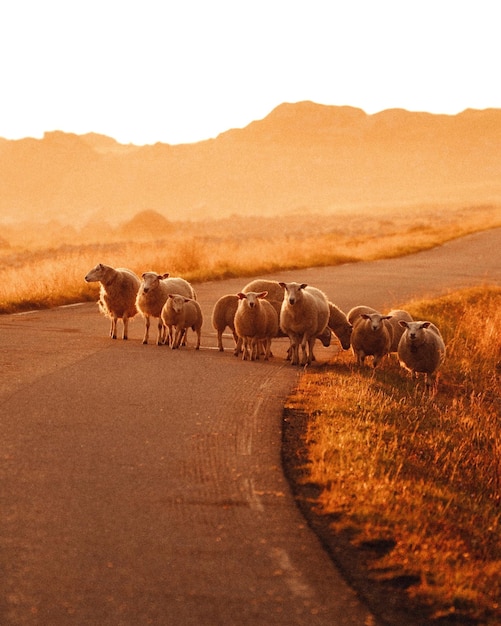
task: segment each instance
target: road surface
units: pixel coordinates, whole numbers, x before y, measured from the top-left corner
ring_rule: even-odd
[[[227,351],[218,353],[209,315],[218,296],[240,290],[246,279],[195,285],[205,318],[200,352],[190,346],[180,350],[141,344],[143,322],[138,317],[131,323],[129,342],[108,339],[108,322],[93,303],[0,317],[0,389],[2,441],[0,452],[0,560],[2,567],[0,618],[1,625],[38,624],[46,626],[235,625],[361,625],[377,623],[355,593],[348,587],[297,510],[280,466],[282,406],[300,371],[284,361],[287,340],[275,341],[273,362],[243,362],[231,355],[232,339],[225,337]],[[439,248],[400,259],[276,274],[269,278],[307,282],[321,288],[344,310],[361,303],[384,309],[397,306],[411,298],[477,284],[501,284],[501,228],[452,242]],[[334,356],[338,346],[316,347],[318,362]]]

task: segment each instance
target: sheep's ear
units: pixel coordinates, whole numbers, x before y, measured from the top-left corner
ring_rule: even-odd
[[[142,279],[145,279],[146,273],[146,272],[142,274]]]
[[[427,321],[426,321],[421,324],[421,328],[428,328],[431,324],[431,322]]]
[[[369,314],[363,313],[360,316],[361,318],[366,319],[370,319],[370,318]]]
[[[279,282],[279,285],[284,289],[286,289],[286,283],[282,282]]]
[[[267,294],[268,296],[268,291],[263,291],[258,294],[258,298],[262,299],[266,298]]]
[[[188,302],[191,300],[189,298],[185,297],[184,300],[184,302]]]
[[[400,326],[404,328],[408,328],[409,327],[407,321],[403,320],[399,320],[398,322]]]
[[[170,274],[168,272],[166,273],[165,273],[159,276],[160,279],[164,279],[168,278]]]
[[[392,318],[394,316],[390,315],[385,315],[387,316],[382,316],[381,319],[384,320],[388,320]]]
[[[170,294],[172,293],[168,294],[168,298],[173,298],[174,296],[174,294]]]
[[[300,289],[305,289],[308,285],[305,283],[304,283],[300,285]]]
[[[245,293],[239,292],[238,294],[237,292],[237,297],[241,300],[246,298],[247,297]]]

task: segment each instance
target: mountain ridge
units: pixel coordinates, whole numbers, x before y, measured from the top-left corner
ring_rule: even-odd
[[[230,129],[213,138],[195,143],[171,145],[160,142],[148,145],[121,144],[114,139],[97,133],[78,135],[61,131],[46,132],[42,139],[0,140],[0,215],[5,218],[50,220],[55,219],[76,223],[103,217],[124,221],[141,211],[154,210],[171,220],[208,218],[238,214],[275,215],[306,208],[310,211],[324,212],[352,206],[371,206],[415,202],[501,202],[501,109],[468,109],[455,115],[448,115],[392,109],[370,115],[355,107],[322,105],[307,102],[280,104],[264,118],[239,129]]]

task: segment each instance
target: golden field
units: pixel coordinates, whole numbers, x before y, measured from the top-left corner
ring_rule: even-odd
[[[401,255],[435,246],[456,237],[501,225],[501,214],[498,206],[414,206],[410,205],[344,212],[309,214],[307,210],[276,218],[232,216],[228,218],[181,222],[169,222],[154,212],[144,212],[129,223],[113,228],[105,222],[95,222],[78,229],[60,223],[4,225],[0,239],[0,314],[96,299],[97,287],[88,285],[82,280],[90,268],[100,262],[116,267],[127,267],[139,274],[149,270],[181,276],[192,282],[258,275],[279,270],[335,265],[350,261],[372,260]]]

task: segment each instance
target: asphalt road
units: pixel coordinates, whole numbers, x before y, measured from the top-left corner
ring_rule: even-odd
[[[280,466],[281,408],[300,371],[284,361],[287,340],[275,341],[272,362],[243,362],[233,356],[229,336],[225,353],[218,352],[210,320],[211,308],[219,296],[240,290],[246,279],[195,285],[205,318],[200,352],[191,346],[180,350],[141,344],[143,324],[139,317],[131,323],[129,342],[108,339],[108,323],[91,304],[0,317],[0,390],[2,441],[0,451],[0,561],[2,568],[0,624],[128,626],[155,625],[362,625],[375,623],[368,610],[345,583],[296,508]],[[344,310],[361,303],[387,310],[412,298],[476,284],[501,284],[501,229],[464,238],[433,250],[400,259],[276,274],[269,278],[307,282],[321,288]],[[316,346],[319,363],[337,353],[336,344],[327,349]]]

